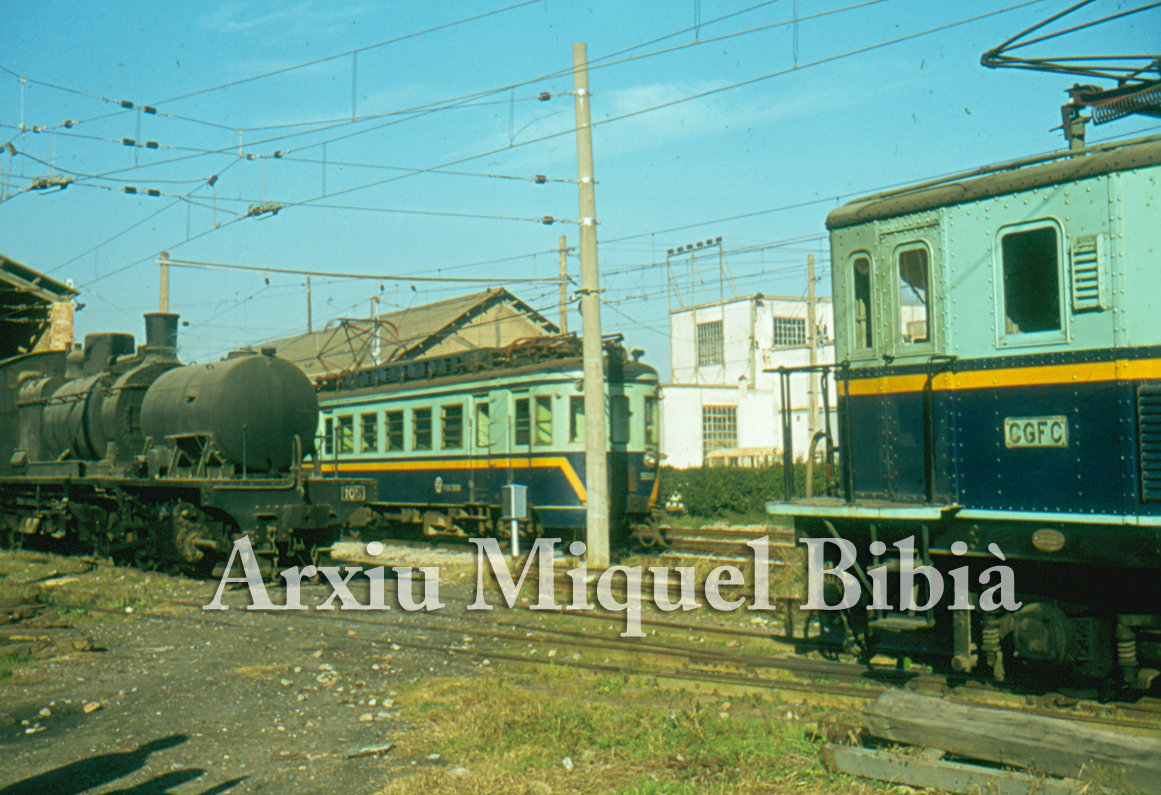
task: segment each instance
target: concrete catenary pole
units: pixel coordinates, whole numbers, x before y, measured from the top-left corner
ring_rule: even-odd
[[[586,448],[585,462],[587,499],[586,524],[587,562],[590,567],[605,568],[610,564],[609,535],[609,516],[604,374],[601,336],[596,221],[586,43],[573,43],[574,84],[578,158],[581,280],[581,305],[583,325],[584,393]]]
[[[809,364],[812,368],[817,365],[816,310],[815,277],[814,258],[812,254],[808,256],[808,291],[807,314],[807,340],[809,348]],[[817,415],[818,413],[819,383],[818,374],[812,369],[810,373],[808,430],[813,434],[819,426]]]
[[[566,235],[562,234],[559,241],[560,261],[560,278],[559,293],[560,315],[560,333],[564,334],[568,334],[567,301],[567,242]]]

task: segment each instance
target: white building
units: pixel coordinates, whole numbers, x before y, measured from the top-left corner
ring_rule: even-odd
[[[775,456],[779,461],[783,449],[779,374],[767,370],[811,364],[806,300],[797,299],[757,295],[673,311],[670,316],[672,382],[663,385],[662,416],[662,449],[666,464],[677,467],[700,466],[712,451],[739,448],[738,456]],[[790,379],[794,458],[804,458],[815,430],[824,428],[821,377],[796,372]],[[819,298],[815,303],[816,364],[834,363],[833,308],[829,299]],[[828,387],[832,430],[837,437],[836,395],[832,378]]]

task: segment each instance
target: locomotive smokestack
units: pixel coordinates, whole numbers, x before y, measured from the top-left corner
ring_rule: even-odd
[[[176,356],[178,325],[179,314],[157,312],[145,314],[146,330],[146,354],[171,358]]]

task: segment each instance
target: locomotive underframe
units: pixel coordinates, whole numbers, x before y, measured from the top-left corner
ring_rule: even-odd
[[[797,501],[794,516],[796,538],[843,538],[855,544],[856,561],[850,570],[863,583],[858,605],[845,611],[819,611],[812,617],[818,632],[812,643],[832,650],[929,660],[963,674],[1044,686],[1081,679],[1100,683],[1119,680],[1131,688],[1148,689],[1161,667],[1161,595],[1147,572],[1156,570],[1161,528],[1015,521],[979,522],[955,518],[955,509],[934,509],[938,516],[925,520],[891,517],[887,505],[865,506],[881,518],[860,517],[839,499]],[[898,551],[894,543],[914,538],[916,565],[930,565],[941,574],[947,591],[937,605],[923,612],[899,610]],[[980,573],[997,564],[1012,568],[1017,611],[978,609],[980,594],[997,580],[980,585]],[[872,610],[867,570],[886,566],[890,611]],[[948,610],[953,584],[949,571],[966,566],[972,610]],[[1036,549],[1032,537],[1047,530],[1059,534],[1053,540],[1063,546],[1050,554]],[[828,575],[825,604],[836,605],[843,596],[842,584]],[[916,603],[927,603],[926,578],[916,577]],[[872,542],[884,542],[887,550],[882,557],[870,554]],[[838,562],[837,547],[828,544],[828,567]],[[964,542],[968,551],[960,557],[951,552],[954,542]],[[1006,558],[1000,561],[987,548],[994,543]]]
[[[147,567],[176,568],[199,574],[208,573],[205,567],[229,551],[233,539],[248,534],[264,568],[277,569],[281,560],[310,560],[317,548],[330,542],[338,528],[348,523],[369,492],[373,497],[374,485],[372,481],[323,481],[299,478],[210,480],[198,479],[160,481],[144,478],[54,476],[0,476],[0,540],[7,544],[34,543],[33,538],[52,538],[51,546],[65,550],[75,547],[94,550],[98,555]],[[61,465],[75,470],[76,462]]]

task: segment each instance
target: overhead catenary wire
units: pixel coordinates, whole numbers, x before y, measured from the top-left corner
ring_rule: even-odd
[[[534,284],[557,285],[571,281],[558,278],[494,278],[484,277],[406,276],[395,274],[350,273],[231,264],[169,259],[163,259],[158,262],[175,267],[195,268],[215,270],[247,271],[261,273],[272,273],[308,276],[319,276],[334,279],[355,279],[408,282],[443,282],[473,284]]]

